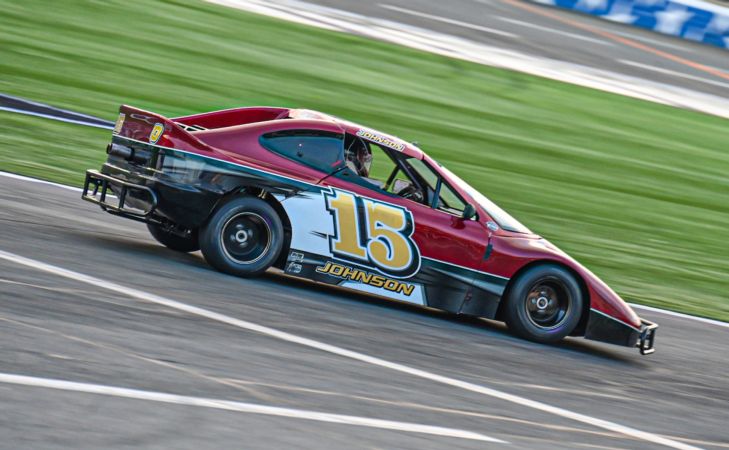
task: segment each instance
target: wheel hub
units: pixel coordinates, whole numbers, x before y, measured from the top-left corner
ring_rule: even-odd
[[[242,264],[250,264],[256,262],[266,254],[271,244],[272,233],[269,225],[264,218],[257,214],[250,212],[242,212],[231,217],[223,226],[221,232],[220,237],[223,249],[227,256],[236,262]]]
[[[248,231],[246,230],[241,229],[235,233],[234,238],[239,244],[243,244],[247,242],[249,235]]]
[[[530,290],[525,303],[527,316],[530,322],[538,327],[546,330],[556,328],[563,322],[567,315],[571,301],[567,290],[561,280],[555,279],[538,281]]]

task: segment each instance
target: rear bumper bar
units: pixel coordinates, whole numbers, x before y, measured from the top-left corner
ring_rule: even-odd
[[[99,172],[95,170],[87,170],[82,195],[82,199],[99,205],[104,210],[110,213],[143,222],[154,222],[151,216],[158,204],[157,194],[149,187],[128,182]],[[125,207],[130,191],[136,199],[143,198],[144,209]],[[115,187],[116,201],[110,202],[109,187]]]
[[[658,324],[641,319],[641,328],[638,341],[635,346],[638,347],[642,355],[647,355],[653,353],[655,350],[654,344],[656,331],[658,327]]]

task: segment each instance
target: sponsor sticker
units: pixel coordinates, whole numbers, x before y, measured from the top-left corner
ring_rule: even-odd
[[[149,138],[149,142],[153,144],[157,143],[161,137],[165,129],[165,127],[163,123],[156,123],[153,128],[150,134]]]
[[[398,151],[402,151],[405,149],[405,145],[392,139],[388,137],[372,131],[364,129],[360,129],[356,135],[365,139]]]
[[[302,265],[294,262],[290,262],[286,268],[286,272],[294,274],[298,274],[302,272],[303,266]]]
[[[288,261],[295,262],[301,262],[304,260],[305,256],[303,253],[297,252],[292,251],[289,256]]]
[[[341,264],[329,261],[323,266],[316,267],[316,273],[326,274],[346,280],[349,280],[369,285],[378,288],[383,288],[388,291],[403,294],[408,297],[411,296],[415,288],[413,284],[364,271]]]
[[[119,134],[123,126],[126,117],[124,113],[119,113],[119,115],[117,119],[113,130],[113,134]]]

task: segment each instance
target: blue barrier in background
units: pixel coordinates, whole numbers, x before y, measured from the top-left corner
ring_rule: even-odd
[[[598,16],[610,20],[625,23],[659,32],[709,44],[729,49],[729,7],[723,7],[696,0],[675,1],[671,0],[536,0],[540,3],[545,3]]]

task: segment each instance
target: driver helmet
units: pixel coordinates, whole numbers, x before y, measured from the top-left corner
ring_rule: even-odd
[[[360,140],[357,140],[345,150],[345,163],[349,168],[360,176],[365,178],[369,176],[370,169],[372,161],[372,153],[370,147]]]

